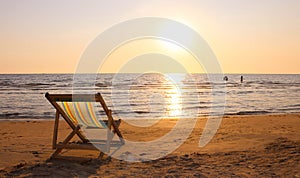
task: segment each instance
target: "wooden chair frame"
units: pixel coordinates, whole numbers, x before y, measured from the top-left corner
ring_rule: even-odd
[[[53,136],[52,147],[55,151],[50,157],[53,158],[57,157],[60,152],[64,149],[68,149],[91,150],[99,150],[100,152],[99,158],[102,159],[104,153],[97,148],[84,136],[80,130],[81,126],[79,124],[75,124],[68,116],[63,109],[59,106],[57,102],[99,102],[101,105],[106,115],[108,120],[104,121],[107,126],[108,131],[107,135],[106,146],[107,147],[106,152],[109,152],[113,141],[111,140],[116,133],[120,141],[116,145],[122,146],[125,143],[122,135],[119,129],[119,127],[121,120],[115,121],[112,116],[112,112],[107,106],[103,98],[100,93],[92,94],[52,94],[46,93],[45,96],[52,105],[56,110],[56,115],[55,119]],[[71,128],[72,132],[59,144],[57,139],[58,135],[59,119],[61,115],[63,118]],[[73,144],[69,142],[76,134],[82,142],[82,144]]]

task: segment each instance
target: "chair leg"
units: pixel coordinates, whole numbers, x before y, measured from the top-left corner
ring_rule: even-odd
[[[103,151],[102,153],[101,151],[98,157],[99,160],[102,160],[104,155]]]
[[[56,111],[56,115],[54,127],[53,137],[52,148],[55,149],[56,149],[57,139],[58,132],[59,118],[60,115],[58,111]]]
[[[107,130],[107,135],[106,148],[106,152],[109,153],[110,151],[110,145],[112,140],[114,136],[114,135],[113,131],[112,131],[108,129]]]
[[[62,147],[61,148],[57,148],[53,154],[52,153],[51,158],[54,158],[56,156],[63,150],[63,145],[66,145],[74,136],[76,134],[79,132],[80,126],[77,126],[66,138],[62,143],[62,145],[61,143]]]
[[[119,139],[122,144],[122,145],[126,143],[125,142],[122,135],[119,130],[119,127],[121,123],[121,122],[120,118],[116,123],[117,129],[116,127],[116,131],[115,128],[113,132],[118,135]]]

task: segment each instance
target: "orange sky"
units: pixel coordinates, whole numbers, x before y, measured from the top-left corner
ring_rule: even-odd
[[[114,24],[134,18],[150,16],[169,18],[183,23],[194,29],[206,40],[217,57],[224,73],[300,73],[300,19],[300,0],[288,0],[284,1],[276,0],[263,1],[257,0],[250,1],[226,0],[198,1],[162,1],[156,0],[152,2],[140,1],[90,1],[86,3],[78,0],[58,1],[54,0],[38,1],[30,0],[26,1],[4,0],[0,2],[0,73],[70,73],[75,72],[78,60],[86,47],[97,35]],[[191,72],[202,72],[201,67],[193,65],[193,60],[185,56],[183,51],[180,59]],[[134,42],[123,48],[130,54],[127,61],[131,60],[134,54],[142,51],[136,51],[134,45],[148,45]],[[105,72],[118,72],[118,67],[106,67]],[[153,42],[152,46],[148,44],[149,48],[159,50],[165,47],[157,45]],[[159,51],[172,58],[172,50]],[[123,59],[110,59],[115,65],[119,65]],[[126,54],[122,52],[125,59]]]

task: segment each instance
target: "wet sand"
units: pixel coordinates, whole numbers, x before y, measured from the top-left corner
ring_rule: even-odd
[[[21,120],[23,121],[1,121],[0,138],[0,177],[20,176],[25,177],[37,176],[58,177],[120,177],[124,176],[139,177],[202,177],[229,176],[242,177],[269,177],[273,176],[288,177],[300,177],[300,114],[282,114],[280,115],[258,115],[236,116],[224,116],[221,125],[216,134],[209,144],[202,148],[199,147],[199,139],[207,119],[205,118],[198,118],[195,128],[184,144],[170,154],[157,160],[134,163],[118,160],[113,158],[104,160],[100,160],[96,159],[98,152],[92,151],[66,151],[61,155],[71,155],[78,156],[81,158],[74,160],[47,160],[53,151],[52,148],[53,121]],[[126,139],[137,141],[144,141],[153,140],[162,136],[167,133],[173,128],[177,121],[176,119],[168,119],[160,122],[149,128],[137,128],[125,122],[121,123],[120,129]],[[59,139],[62,140],[70,131],[69,127],[61,122],[59,130]]]

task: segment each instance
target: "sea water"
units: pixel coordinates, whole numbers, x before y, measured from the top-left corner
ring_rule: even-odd
[[[214,111],[222,111],[219,113],[228,115],[247,114],[300,113],[300,74],[243,74],[243,82],[240,81],[241,74],[208,75],[204,74],[168,74],[146,73],[144,74],[83,74],[79,75],[69,74],[0,74],[0,119],[17,119],[21,118],[40,119],[54,118],[55,114],[55,110],[45,98],[45,93],[93,93],[100,92],[106,101],[109,108],[113,110],[113,114],[121,118],[174,118],[179,117],[192,118],[214,114]],[[221,100],[219,102],[213,99],[216,94]],[[223,80],[224,75],[228,76],[228,81]]]

